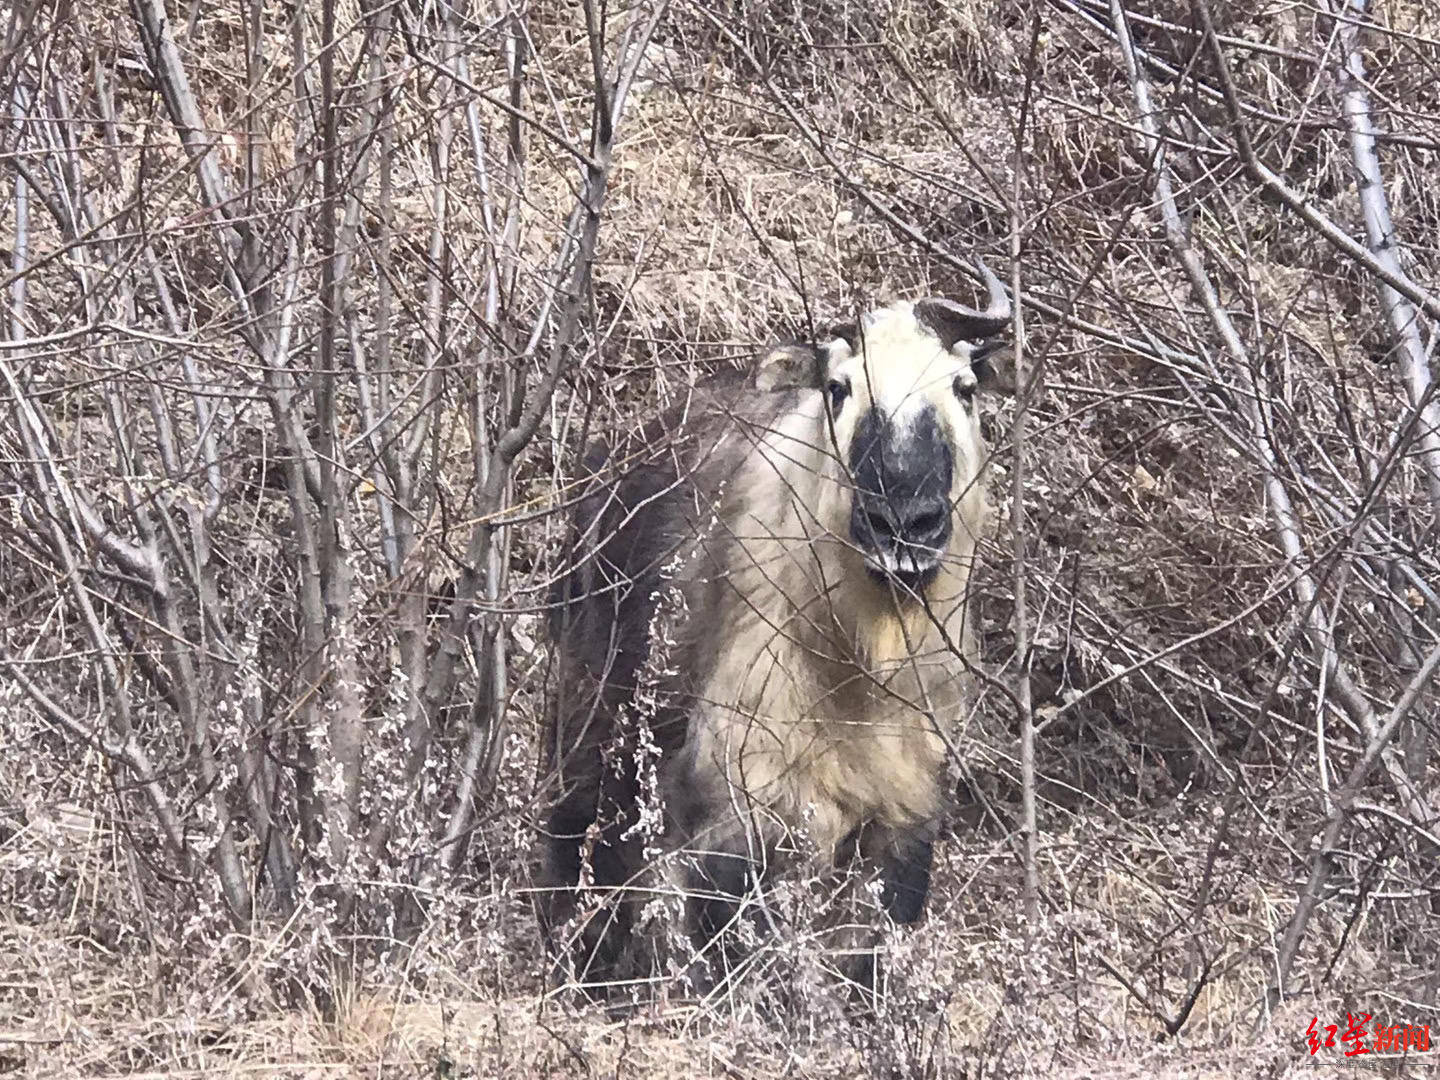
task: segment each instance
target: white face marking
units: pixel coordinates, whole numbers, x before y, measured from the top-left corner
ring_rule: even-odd
[[[956,388],[974,388],[977,380],[970,363],[971,345],[962,342],[947,352],[936,335],[916,320],[911,303],[902,302],[865,315],[855,352],[841,338],[829,343],[828,379],[846,384],[850,391],[835,419],[838,446],[847,447],[858,418],[874,404],[889,417],[897,436],[903,439],[925,407],[934,407],[940,428],[949,436],[956,454],[956,482],[972,481],[979,458],[979,429],[972,409],[957,396]]]

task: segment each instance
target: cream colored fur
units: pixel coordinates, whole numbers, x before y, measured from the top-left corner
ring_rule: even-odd
[[[908,302],[869,315],[863,330],[864,349],[853,353],[842,340],[829,344],[826,378],[849,378],[852,392],[831,426],[823,390],[808,389],[763,432],[728,436],[751,443],[731,450],[748,455],[722,499],[713,551],[724,568],[722,611],[706,611],[700,633],[724,633],[716,664],[693,716],[682,782],[710,787],[697,795],[704,806],[732,808],[706,825],[734,843],[736,829],[774,839],[778,831],[804,831],[827,854],[855,827],[868,821],[902,829],[929,820],[939,808],[946,742],[937,727],[951,727],[960,711],[968,682],[961,654],[969,649],[966,602],[972,560],[986,510],[981,488],[982,446],[976,417],[954,392],[955,380],[974,380],[966,344],[949,353],[916,319]],[[850,540],[851,488],[844,465],[857,420],[875,402],[900,426],[924,404],[933,405],[954,449],[953,532],[941,572],[919,601],[870,576]],[[688,839],[693,849],[711,847],[704,835]]]

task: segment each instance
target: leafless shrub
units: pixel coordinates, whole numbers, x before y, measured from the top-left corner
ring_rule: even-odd
[[[1432,4],[1351,0],[1272,10],[1222,3],[801,4],[460,7],[425,2],[185,7],[135,0],[132,7],[16,5],[3,18],[5,304],[0,391],[0,1055],[64,1072],[202,1062],[215,1044],[268,1061],[456,1062],[598,1073],[634,1038],[656,1072],[942,1075],[1077,1066],[1163,1036],[1156,1071],[1184,1046],[1212,1047],[1223,1075],[1267,1021],[1277,1070],[1300,1058],[1308,1016],[1360,1006],[1414,1024],[1434,1017],[1437,817],[1435,743],[1440,463],[1434,353],[1438,22]],[[977,589],[984,686],[953,772],[957,797],[924,927],[886,941],[892,973],[871,1027],[855,1027],[817,968],[816,896],[791,883],[784,930],[696,1014],[665,1005],[618,1028],[547,1002],[528,892],[539,799],[538,724],[551,673],[543,620],[577,453],[594,434],[638,426],[703,374],[881,298],[965,291],[971,251],[1017,268],[1031,386],[1023,441],[1010,404],[987,405],[996,521]],[[704,1067],[683,1048],[701,1022],[714,1038]],[[1033,724],[1033,783],[1020,765],[1022,724]]]

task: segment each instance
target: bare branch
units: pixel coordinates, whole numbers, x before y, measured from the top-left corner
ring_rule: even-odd
[[[1334,796],[1322,836],[1311,859],[1310,875],[1286,931],[1276,959],[1274,979],[1267,988],[1267,1001],[1272,1011],[1283,998],[1290,972],[1309,923],[1322,897],[1335,866],[1335,853],[1339,847],[1342,830],[1376,764],[1383,762],[1389,746],[1440,668],[1440,646],[1436,646],[1427,656],[1384,721],[1369,739],[1363,756],[1352,767],[1344,783]],[[1422,828],[1432,825],[1437,815],[1416,821]]]
[[[668,0],[658,0],[651,9],[636,7],[630,15],[639,29],[629,36],[629,45],[617,61],[614,98],[606,109],[606,98],[597,92],[592,130],[592,165],[586,168],[582,192],[567,223],[554,292],[560,299],[561,309],[545,374],[512,425],[497,438],[480,503],[482,513],[498,509],[512,463],[533,438],[562,374],[573,360],[572,350],[586,305],[612,160],[614,134],[625,109],[628,88],[655,30],[668,7]],[[465,620],[476,593],[476,567],[494,568],[491,553],[495,540],[495,525],[488,523],[477,526],[467,549],[467,568],[458,586],[446,638],[432,666],[425,699],[432,714],[449,696]],[[442,852],[446,868],[455,866],[471,816],[478,770],[492,732],[475,728],[470,735],[456,805],[446,829]],[[588,25],[601,25],[592,0],[585,0]],[[591,35],[591,50],[599,50],[598,36]]]
[[[1013,452],[1011,504],[1011,525],[1014,548],[1014,599],[1015,653],[1019,660],[1016,690],[1019,708],[1023,851],[1027,923],[1037,925],[1040,914],[1035,759],[1035,720],[1032,696],[1027,557],[1028,533],[1025,513],[1027,429],[1032,392],[1044,385],[1043,354],[1032,377],[1025,370],[1025,342],[1024,305],[1016,303],[1012,309],[1017,399],[1012,429]],[[1016,297],[1022,296],[1021,281],[1022,232],[1025,216],[1022,209],[1026,126],[1029,116],[1042,22],[1039,5],[1032,5],[1032,26],[1024,92],[1015,139],[1012,167],[1010,250],[1012,265],[1011,293]]]
[[[1396,262],[1378,257],[1317,209],[1312,202],[1261,161],[1252,144],[1230,71],[1228,59],[1215,33],[1207,4],[1202,0],[1193,0],[1205,29],[1206,39],[1216,63],[1240,158],[1256,181],[1303,220],[1338,252],[1377,278],[1401,297],[1420,308],[1433,319],[1440,318],[1440,301],[1404,273]]]
[[[1402,247],[1391,217],[1372,119],[1356,22],[1345,20],[1340,23],[1338,38],[1343,61],[1340,83],[1344,116],[1350,132],[1350,143],[1370,253],[1393,278],[1404,277],[1401,262]],[[1421,334],[1421,319],[1413,301],[1382,278],[1377,284],[1382,307],[1396,344],[1395,354],[1412,407],[1420,410],[1422,423],[1416,437],[1422,449],[1420,457],[1425,470],[1432,505],[1440,513],[1440,403],[1431,397],[1429,359]],[[1365,16],[1367,0],[1345,0],[1356,20]]]
[[[171,801],[160,785],[154,768],[133,732],[126,735],[119,741],[109,738],[68,713],[27,677],[23,665],[6,652],[0,650],[0,665],[19,688],[47,720],[129,769],[154,809],[164,837],[172,852],[182,858],[182,865],[188,864],[189,858],[184,831]]]

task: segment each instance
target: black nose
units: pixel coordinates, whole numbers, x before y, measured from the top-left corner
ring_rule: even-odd
[[[923,409],[901,427],[874,407],[859,420],[850,450],[850,463],[855,484],[850,525],[852,538],[872,575],[892,578],[911,588],[921,588],[936,575],[952,533],[950,494],[954,463],[952,447],[940,427],[933,408]]]
[[[872,496],[856,498],[852,514],[852,528],[855,538],[867,546],[883,550],[896,550],[901,547],[917,547],[939,550],[945,547],[951,530],[950,509],[947,499],[932,495],[919,495],[906,498]]]

